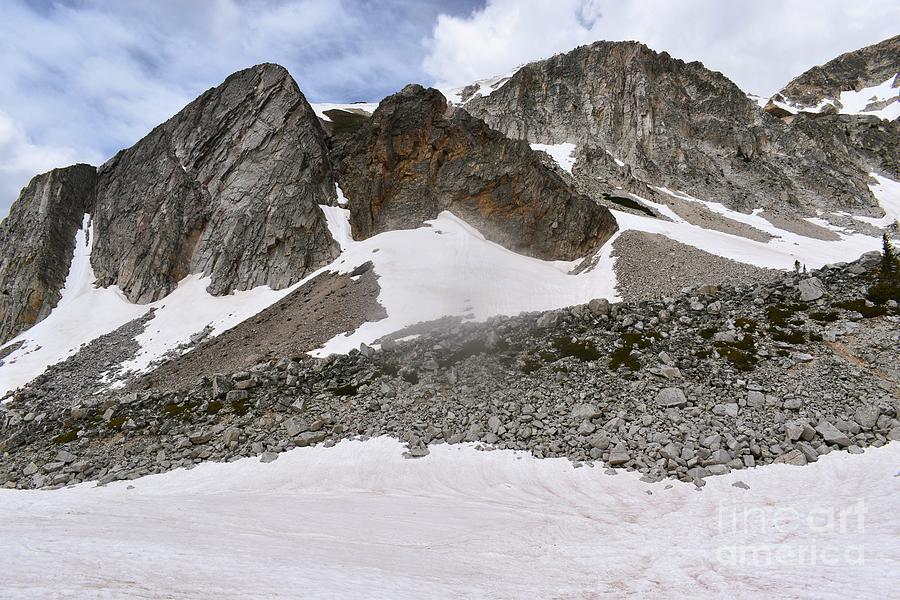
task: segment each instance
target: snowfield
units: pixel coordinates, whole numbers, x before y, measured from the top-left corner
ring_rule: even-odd
[[[211,278],[193,274],[182,280],[175,291],[159,301],[144,305],[131,303],[117,287],[94,288],[96,278],[90,263],[92,226],[86,214],[82,229],[76,235],[76,246],[60,302],[48,317],[12,340],[7,345],[23,342],[23,346],[5,358],[0,369],[0,396],[23,385],[39,375],[49,366],[57,363],[76,353],[82,345],[121,326],[153,309],[157,311],[143,333],[135,337],[141,348],[136,356],[122,365],[124,371],[143,371],[168,351],[189,341],[190,337],[208,326],[212,328],[210,335],[217,335],[259,312],[282,298],[302,283],[278,291],[264,286],[223,296],[213,296],[206,291]]]
[[[424,459],[404,460],[399,441],[382,439],[292,450],[267,465],[252,457],[231,463],[213,463],[96,488],[90,484],[54,491],[0,491],[0,549],[5,573],[0,598],[29,598],[525,598],[687,597],[696,598],[887,598],[895,595],[900,559],[900,477],[900,443],[869,450],[859,457],[836,451],[805,467],[775,465],[709,478],[701,492],[681,482],[643,484],[633,473],[605,474],[602,466],[576,468],[564,459],[540,459],[509,451],[480,452],[469,446],[434,446]],[[749,490],[731,486],[738,480],[749,485]]]
[[[570,274],[581,262],[545,261],[518,254],[485,239],[478,231],[448,211],[416,229],[386,232],[358,242],[352,239],[346,196],[337,188],[338,207],[322,206],[330,232],[343,250],[339,258],[287,289],[275,290],[265,286],[217,297],[205,292],[210,279],[197,274],[186,277],[169,296],[149,305],[132,305],[116,287],[94,288],[95,277],[90,264],[91,228],[89,218],[76,236],[76,249],[59,305],[47,318],[8,343],[25,342],[5,359],[0,368],[0,395],[27,383],[50,366],[74,354],[84,344],[156,308],[144,332],[136,337],[140,349],[135,357],[122,364],[122,372],[143,372],[167,352],[190,341],[190,337],[208,328],[214,336],[267,308],[323,271],[347,273],[371,259],[381,287],[379,299],[389,316],[334,338],[311,354],[318,356],[346,352],[412,325],[452,315],[480,321],[495,315],[513,315],[523,312],[548,310],[583,303],[598,297],[619,301],[612,249],[617,234],[591,258],[595,267],[577,275]],[[864,252],[881,249],[880,239],[832,228],[842,239],[831,242],[805,237],[777,228],[755,212],[748,214],[660,187],[658,191],[701,205],[717,213],[776,236],[766,243],[692,225],[666,206],[634,195],[636,199],[672,220],[668,221],[612,210],[622,232],[630,229],[655,233],[719,256],[761,267],[792,270],[796,259],[811,269],[835,262],[854,260]],[[856,217],[882,227],[900,217],[900,183],[873,173],[876,183],[870,187],[888,216],[881,218]],[[549,153],[563,169],[570,170],[575,145],[532,145]]]

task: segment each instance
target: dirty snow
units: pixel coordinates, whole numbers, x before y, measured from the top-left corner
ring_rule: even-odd
[[[569,275],[580,261],[545,261],[518,254],[487,240],[475,229],[448,211],[444,211],[435,219],[416,229],[385,232],[358,242],[347,239],[344,253],[330,268],[345,274],[366,261],[372,261],[381,289],[378,300],[388,314],[388,318],[364,324],[350,335],[338,335],[314,354],[321,355],[346,352],[362,343],[371,344],[384,335],[414,324],[447,316],[464,316],[473,320],[482,320],[495,315],[514,315],[524,311],[546,310],[586,302],[597,296],[617,300],[610,242],[601,249],[598,266],[586,273]],[[341,209],[331,209],[328,221],[333,236],[342,236],[348,225],[340,225],[337,217]],[[344,210],[345,219],[350,215]]]
[[[621,229],[627,228],[661,234],[672,239],[719,256],[761,267],[787,270],[792,269],[795,259],[810,269],[820,268],[826,264],[856,260],[862,253],[881,248],[880,238],[836,230],[841,239],[837,241],[827,241],[803,236],[777,227],[760,215],[762,211],[758,209],[749,214],[730,209],[719,203],[697,199],[685,193],[657,187],[658,191],[680,199],[701,204],[709,210],[722,216],[749,225],[776,237],[766,242],[759,242],[739,236],[703,228],[689,223],[668,208],[660,209],[661,205],[636,196],[637,200],[659,210],[675,222],[668,222],[613,210]]]
[[[61,597],[82,598],[523,598],[680,597],[703,598],[887,598],[896,596],[896,574],[900,569],[900,488],[900,443],[868,450],[861,456],[836,451],[807,466],[772,465],[710,478],[701,492],[682,482],[642,483],[635,473],[604,474],[602,466],[576,468],[565,459],[540,459],[509,451],[480,452],[467,445],[435,445],[425,459],[405,460],[398,441],[381,438],[292,450],[267,465],[252,457],[231,463],[213,463],[97,488],[90,484],[53,491],[0,490],[0,549],[4,572],[0,596],[19,599]],[[750,490],[731,486],[742,480]]]

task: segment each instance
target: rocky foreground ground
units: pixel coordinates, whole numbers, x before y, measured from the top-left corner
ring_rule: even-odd
[[[640,471],[648,481],[674,478],[702,485],[704,477],[775,462],[804,465],[833,450],[858,451],[900,439],[900,319],[895,288],[876,287],[879,256],[871,252],[852,264],[833,265],[811,274],[790,273],[747,287],[698,286],[661,300],[613,304],[601,299],[559,311],[495,318],[483,323],[436,325],[408,342],[385,341],[379,351],[369,348],[323,359],[287,355],[243,371],[202,377],[191,387],[173,392],[150,386],[146,378],[126,389],[90,395],[55,391],[52,381],[26,387],[0,407],[0,485],[10,488],[55,487],[96,480],[101,483],[191,466],[206,460],[225,461],[258,454],[267,463],[288,449],[349,438],[389,435],[405,441],[410,459],[428,454],[430,444],[473,442],[481,447],[526,450],[539,457],[562,457]]]

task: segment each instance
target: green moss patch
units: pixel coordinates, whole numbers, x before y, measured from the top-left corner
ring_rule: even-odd
[[[634,352],[635,348],[645,349],[650,347],[653,343],[661,339],[661,335],[657,332],[653,331],[630,331],[621,334],[621,338],[622,346],[613,351],[610,358],[609,369],[614,371],[623,366],[633,371],[640,370],[641,364]]]
[[[743,339],[733,342],[715,342],[715,347],[720,356],[724,357],[735,369],[742,371],[752,371],[756,366],[758,361],[756,353],[756,346],[754,337],[750,334],[746,334]]]
[[[128,417],[122,416],[111,418],[107,425],[113,430],[120,431]]]
[[[77,439],[78,429],[72,429],[57,436],[52,439],[53,443],[58,444],[65,444],[73,441]]]
[[[707,340],[712,339],[717,332],[717,328],[712,327],[708,328],[700,329],[699,333],[700,337]]]
[[[231,407],[233,411],[236,415],[241,416],[245,415],[249,410],[250,406],[248,400],[237,400],[231,402]]]
[[[769,335],[774,341],[796,345],[804,343],[806,341],[806,337],[803,331],[792,327],[782,328],[773,327],[769,329]]]
[[[836,303],[833,305],[836,307],[859,313],[865,318],[872,318],[882,316],[884,316],[888,311],[886,307],[878,305],[872,306],[867,306],[866,299],[861,298],[859,299],[849,300]]]
[[[810,313],[810,318],[820,323],[825,323],[834,322],[838,320],[840,316],[837,312],[833,311],[815,311]]]
[[[735,325],[737,328],[747,332],[754,332],[757,330],[758,324],[756,320],[746,317],[740,317],[735,320]]]
[[[801,318],[795,319],[796,313],[804,311],[806,307],[802,304],[794,303],[792,304],[777,304],[767,307],[766,311],[766,315],[769,322],[774,325],[784,327],[790,324],[799,325],[805,321]]]
[[[189,416],[191,412],[199,405],[199,402],[195,400],[188,400],[180,403],[168,402],[162,406],[161,412],[168,417],[176,417],[185,418]]]
[[[352,133],[358,130],[369,118],[364,115],[340,109],[331,109],[324,111],[324,114],[329,117],[332,123],[332,130],[335,135],[340,135]]]
[[[553,340],[553,346],[561,358],[566,357],[574,357],[582,361],[593,361],[599,359],[602,355],[593,342],[589,340],[580,340],[568,337],[558,337]]]

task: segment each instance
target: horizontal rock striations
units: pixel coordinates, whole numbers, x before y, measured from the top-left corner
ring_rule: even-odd
[[[313,111],[287,71],[278,65],[264,64],[232,74],[221,86],[210,89],[130,149],[124,150],[99,169],[92,261],[100,286],[118,285],[131,301],[143,303],[158,300],[173,290],[180,279],[193,272],[211,276],[209,291],[215,295],[262,285],[283,289],[334,258],[339,250],[330,236],[320,206],[335,200],[334,183],[324,142],[324,133]]]
[[[91,211],[96,180],[96,169],[91,165],[80,164],[65,168],[56,169],[33,178],[12,206],[9,216],[0,223],[0,345],[47,316],[59,301],[75,248],[75,234],[82,227],[84,215]]]
[[[524,142],[511,140],[460,109],[451,108],[439,91],[412,85],[383,101],[373,115],[351,138],[337,142],[335,164],[342,189],[349,199],[354,238],[362,239],[387,230],[417,227],[446,209],[478,229],[486,238],[517,252],[547,260],[572,260],[586,255],[604,243],[618,228],[610,212],[574,190],[561,176]]]

